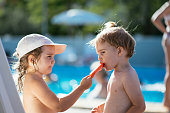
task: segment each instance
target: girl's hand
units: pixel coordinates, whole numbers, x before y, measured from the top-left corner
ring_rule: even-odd
[[[92,85],[92,78],[91,78],[87,76],[83,78],[80,84],[81,88],[82,86],[84,90],[85,88],[85,90],[91,87]]]

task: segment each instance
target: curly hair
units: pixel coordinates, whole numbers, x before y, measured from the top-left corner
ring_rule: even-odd
[[[33,55],[35,58],[35,60],[39,60],[40,56],[42,52],[42,51],[41,47],[38,48],[28,53],[19,59],[18,60],[17,63],[16,61],[12,68],[17,71],[18,76],[18,80],[17,87],[18,91],[21,93],[23,89],[23,83],[25,76],[27,72],[28,66],[28,57],[29,55]],[[18,58],[20,57],[18,55],[15,51],[14,56],[16,56]],[[37,62],[33,61],[34,69],[36,64],[36,63]]]
[[[107,22],[105,25],[104,29],[102,30],[101,31],[96,37],[96,38],[90,41],[89,44],[95,46],[96,42],[104,43],[105,42],[109,43],[110,45],[116,47],[116,48],[121,47],[127,51],[127,57],[132,57],[134,53],[135,43],[135,41],[133,37],[122,27],[118,27],[115,22]]]

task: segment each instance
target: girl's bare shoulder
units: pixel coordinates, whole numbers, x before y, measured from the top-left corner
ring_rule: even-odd
[[[26,73],[25,82],[26,82],[33,85],[35,84],[43,81],[44,80],[37,75],[38,74],[32,73],[28,73],[27,75]]]

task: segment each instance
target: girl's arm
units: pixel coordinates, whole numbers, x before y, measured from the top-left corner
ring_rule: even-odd
[[[83,93],[86,89],[90,88],[92,84],[92,78],[86,77],[84,78],[83,78],[82,82],[81,80],[80,86],[70,93],[68,96],[61,98],[60,99],[59,103],[64,106],[62,111],[64,111],[71,107],[79,98]]]
[[[49,108],[53,110],[58,112],[62,112],[66,110],[72,106],[78,99],[83,93],[86,89],[90,88],[92,84],[92,79],[87,77],[86,77],[84,78],[83,78],[80,84],[80,86],[79,86],[67,96],[62,98],[59,98],[51,91],[43,80],[33,80],[32,85],[33,86],[29,86],[32,88],[32,92],[35,97],[40,100],[40,102],[47,106]]]

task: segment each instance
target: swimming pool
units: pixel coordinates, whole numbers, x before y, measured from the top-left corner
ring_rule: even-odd
[[[164,77],[165,73],[165,68],[161,68],[153,67],[155,68],[149,67],[150,68],[144,67],[135,67],[142,85],[141,86],[142,92],[144,96],[145,101],[148,102],[162,102],[163,100],[164,92],[165,88],[163,84]],[[88,66],[57,66],[55,65],[52,72],[58,75],[58,82],[48,82],[48,85],[51,90],[56,94],[58,95],[63,94],[67,94],[69,93],[80,83],[81,79],[90,73],[90,70]],[[82,98],[86,98],[89,92],[94,88],[96,84],[94,80],[92,87],[88,90],[85,91],[81,97]]]

